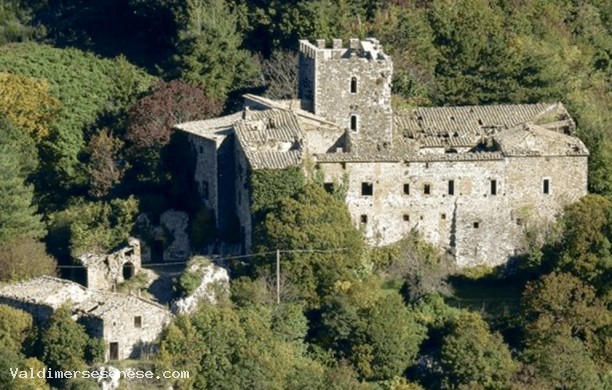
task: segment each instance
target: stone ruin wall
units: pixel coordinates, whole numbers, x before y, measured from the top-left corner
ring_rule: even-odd
[[[373,162],[321,163],[326,182],[341,181],[344,174],[349,176],[349,186],[346,202],[355,224],[362,228],[367,239],[372,245],[385,245],[398,241],[413,229],[418,230],[427,241],[456,255],[457,264],[462,267],[477,265],[495,266],[506,262],[510,256],[520,253],[524,248],[524,218],[532,218],[539,221],[550,221],[562,211],[563,206],[578,199],[586,194],[586,157],[530,157],[469,161],[386,162]],[[373,183],[373,196],[361,196],[362,182]],[[542,194],[542,180],[546,177],[551,177],[551,194]],[[454,180],[454,195],[448,195],[448,180]],[[497,182],[497,195],[491,195],[491,179]],[[430,195],[424,194],[424,184],[430,184]],[[409,195],[404,194],[404,183],[409,185]],[[367,223],[360,222],[363,215],[367,216]],[[527,210],[530,215],[524,215]]]
[[[136,275],[141,269],[142,258],[140,241],[134,238],[130,238],[127,246],[109,254],[87,254],[79,258],[80,261],[87,270],[87,287],[91,289],[111,291],[119,284],[125,281],[123,273],[125,266],[131,266],[133,271],[133,275]]]

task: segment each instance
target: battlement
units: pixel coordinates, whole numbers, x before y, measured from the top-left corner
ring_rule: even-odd
[[[342,39],[332,39],[330,46],[325,39],[317,39],[315,45],[306,40],[299,40],[300,49],[300,53],[305,57],[313,59],[336,59],[363,58],[371,60],[386,61],[391,59],[384,52],[382,46],[378,40],[374,38],[367,38],[362,41],[356,38],[351,38],[348,43],[348,47],[344,46]]]

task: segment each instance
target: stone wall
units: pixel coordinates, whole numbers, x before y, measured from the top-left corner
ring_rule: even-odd
[[[129,238],[127,246],[116,251],[110,254],[85,254],[78,259],[86,269],[87,275],[87,287],[96,290],[113,290],[117,285],[134,276],[140,271],[142,261],[140,240],[133,238]]]
[[[119,298],[113,305],[112,309],[98,315],[103,324],[103,338],[106,343],[106,361],[110,360],[110,343],[118,343],[118,359],[137,358],[147,351],[155,349],[155,342],[165,325],[170,322],[171,316],[169,311],[161,306],[129,296]]]
[[[245,154],[238,142],[236,142],[235,155],[236,166],[235,167],[234,180],[236,199],[236,215],[240,223],[240,232],[235,232],[240,235],[240,240],[243,244],[243,253],[247,253],[251,250],[252,236],[252,231],[251,214],[249,188],[249,170]]]
[[[217,141],[191,134],[188,136],[191,144],[197,154],[194,178],[202,204],[206,207],[212,210],[218,215],[218,182],[217,152],[218,148]]]
[[[371,140],[375,144],[387,144],[391,142],[392,134],[391,84],[393,69],[392,59],[384,54],[378,41],[371,39],[361,42],[353,38],[348,48],[342,46],[342,41],[335,39],[331,48],[325,47],[325,41],[317,40],[317,47],[305,41],[300,42],[301,51],[300,60],[300,86],[303,96],[307,99],[309,93],[312,89],[312,112],[337,124],[343,129],[349,129],[356,138]]]
[[[551,220],[559,214],[564,206],[586,194],[586,157],[501,158],[498,154],[490,154],[490,158],[472,161],[378,162],[320,163],[326,182],[341,181],[344,175],[348,175],[349,183],[346,202],[355,224],[362,228],[367,239],[372,245],[384,245],[397,241],[413,229],[418,230],[427,241],[456,255],[458,266],[466,266],[480,264],[497,265],[505,262],[511,256],[522,250],[525,212],[530,211],[537,220]],[[543,194],[543,178],[550,178],[550,194]],[[368,194],[370,184],[372,195],[362,195],[363,189]]]
[[[191,252],[188,232],[189,224],[189,218],[186,212],[174,210],[169,210],[161,214],[160,219],[160,223],[166,240],[164,246],[164,261],[184,261],[190,256]]]

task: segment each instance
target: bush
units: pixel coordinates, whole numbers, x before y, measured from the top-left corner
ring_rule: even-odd
[[[32,238],[23,238],[18,241],[12,241],[0,245],[0,281],[14,281],[36,277],[42,275],[47,275],[56,276],[57,261],[47,253],[44,244]]]

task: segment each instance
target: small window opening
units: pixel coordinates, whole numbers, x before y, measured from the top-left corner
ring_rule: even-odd
[[[361,192],[362,196],[372,196],[373,194],[373,184],[370,182],[362,182],[361,188]]]
[[[199,148],[199,152],[202,154],[204,151],[203,146],[200,146]]]
[[[403,187],[403,191],[405,195],[409,195],[410,193],[410,185],[408,184],[404,184]]]
[[[450,195],[454,195],[454,190],[455,188],[454,183],[455,185],[454,180],[449,180],[448,183],[448,194]]]
[[[550,192],[550,183],[549,179],[544,179],[543,182],[543,193],[545,194],[549,194]]]
[[[408,214],[404,214],[403,216],[403,220],[407,222],[410,221],[410,216]]]
[[[332,182],[325,182],[323,186],[326,192],[330,193],[330,194],[334,192],[334,183]]]
[[[209,185],[207,181],[202,181],[202,198],[206,200],[210,199],[209,198]]]
[[[357,93],[357,79],[356,77],[352,77],[351,79],[350,88],[350,92],[353,93]]]
[[[522,218],[517,218],[516,220],[516,224],[519,226],[523,225],[523,222]]]
[[[344,162],[341,163],[341,168],[344,170],[346,170],[346,163]]]
[[[474,222],[473,225],[474,228],[477,229],[478,229],[480,225],[479,222]]]
[[[446,214],[444,213],[441,214],[441,219],[444,220],[446,219]]]
[[[367,224],[368,222],[368,216],[364,214],[360,216],[360,220],[361,224]]]
[[[134,319],[134,327],[137,328],[141,328],[142,326],[142,317],[140,316],[135,316]]]
[[[491,195],[497,195],[497,181],[495,180],[491,180],[490,185],[490,189]]]
[[[425,184],[423,190],[423,191],[425,195],[430,195],[431,193],[431,185],[429,184]]]
[[[351,115],[350,118],[350,130],[355,131],[357,131],[358,125],[357,120],[357,116],[355,115]]]

